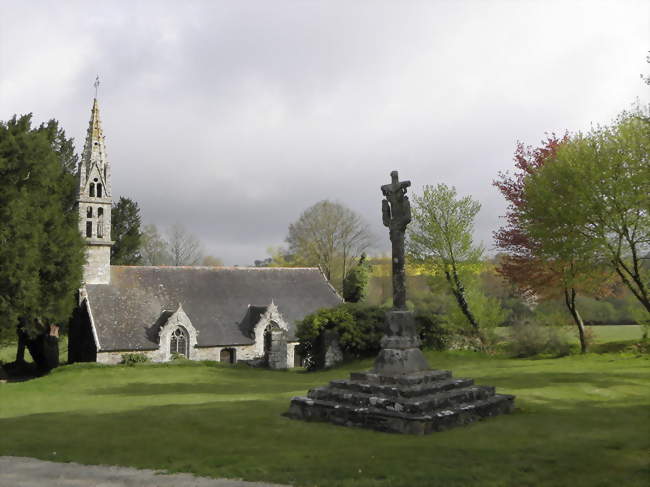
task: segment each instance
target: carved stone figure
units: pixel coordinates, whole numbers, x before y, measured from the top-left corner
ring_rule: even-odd
[[[382,202],[382,218],[384,226],[388,227],[392,248],[392,267],[393,301],[394,308],[403,310],[406,306],[405,274],[404,265],[404,237],[407,225],[411,220],[411,212],[409,199],[406,195],[407,188],[411,185],[410,181],[399,181],[398,171],[391,171],[391,184],[381,186],[381,190],[385,198]]]

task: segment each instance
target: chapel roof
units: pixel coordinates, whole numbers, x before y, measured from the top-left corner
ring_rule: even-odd
[[[111,266],[110,284],[86,284],[86,291],[91,312],[101,350],[149,350],[158,348],[158,332],[180,303],[198,333],[198,347],[253,344],[252,328],[273,301],[289,326],[289,339],[295,339],[295,322],[318,309],[338,305],[342,300],[317,268],[185,267],[135,266]]]

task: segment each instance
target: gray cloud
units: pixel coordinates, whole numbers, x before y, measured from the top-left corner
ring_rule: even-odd
[[[88,119],[95,73],[101,74],[100,102],[113,174],[114,197],[125,195],[139,201],[146,221],[162,227],[180,221],[203,241],[206,250],[232,264],[247,264],[266,255],[266,247],[282,244],[287,228],[309,205],[326,198],[344,203],[364,216],[381,239],[377,251],[385,250],[387,239],[379,217],[380,186],[394,167],[413,182],[416,193],[425,184],[445,182],[481,201],[483,208],[476,223],[476,236],[489,246],[505,205],[491,183],[499,171],[510,168],[516,140],[537,144],[547,131],[586,130],[591,123],[606,122],[637,98],[648,101],[647,87],[639,80],[648,47],[650,8],[645,2],[298,2],[124,2],[86,3],[25,2],[5,7],[0,22],[0,118],[32,111],[37,119],[57,118],[82,145]]]

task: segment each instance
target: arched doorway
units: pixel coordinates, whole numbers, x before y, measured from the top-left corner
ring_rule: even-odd
[[[170,344],[170,354],[179,354],[189,358],[189,338],[187,330],[183,327],[179,326],[171,333]]]
[[[225,348],[220,351],[220,361],[221,363],[225,363],[234,364],[236,361],[236,353],[234,349],[230,348]]]

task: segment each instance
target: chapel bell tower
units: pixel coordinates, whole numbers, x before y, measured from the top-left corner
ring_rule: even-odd
[[[79,188],[78,194],[79,224],[80,231],[86,242],[86,261],[83,279],[85,284],[108,284],[110,280],[110,253],[112,244],[111,237],[111,206],[112,208],[110,165],[107,159],[104,137],[99,116],[98,100],[94,97],[91,116],[84,147],[78,170]],[[95,87],[99,84],[97,79]]]

